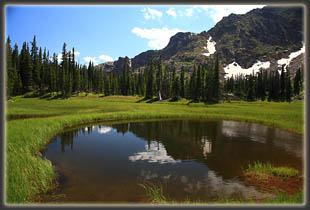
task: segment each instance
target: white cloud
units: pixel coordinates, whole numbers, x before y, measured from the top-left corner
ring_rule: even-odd
[[[74,52],[75,56],[79,56],[80,54],[80,52],[76,51]],[[71,53],[74,51],[70,50]]]
[[[99,56],[100,61],[101,60],[108,61],[113,61],[113,58],[110,56],[102,54],[102,55]]]
[[[185,32],[177,28],[171,29],[166,28],[168,27],[158,28],[146,29],[142,29],[138,27],[134,27],[131,32],[142,38],[144,38],[150,40],[148,43],[148,46],[154,49],[161,49],[163,48],[169,43],[170,37],[174,35],[179,32]]]
[[[244,14],[248,12],[253,9],[257,8],[261,8],[265,6],[266,5],[196,5],[192,7],[192,8],[198,11],[204,10],[214,21],[216,23],[221,20],[224,16],[227,16],[231,14],[231,13],[238,14]]]
[[[57,56],[58,63],[62,62],[62,53],[59,53]]]
[[[188,8],[189,9],[186,9],[184,14],[186,14],[184,15],[189,17],[193,15],[193,8]]]
[[[58,63],[61,63],[62,61],[62,53],[58,53],[57,56]],[[79,56],[80,54],[80,52],[76,51],[75,50],[75,54],[74,52],[75,56]],[[72,53],[72,50],[69,51]]]
[[[145,19],[147,20],[152,19],[152,20],[159,19],[162,17],[162,12],[159,11],[155,9],[147,8],[147,9],[145,8],[140,11],[143,13]]]
[[[97,65],[98,64],[98,60],[97,62],[96,57],[92,57],[88,56],[83,58],[86,64],[87,64],[91,61],[94,65]]]
[[[175,9],[174,8],[170,8],[170,9],[166,11],[167,14],[174,17],[175,19],[177,15]]]

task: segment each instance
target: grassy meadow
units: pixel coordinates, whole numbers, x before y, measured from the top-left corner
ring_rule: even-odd
[[[23,204],[27,203],[40,202],[48,191],[54,189],[57,182],[55,182],[56,174],[50,161],[42,158],[40,152],[51,139],[66,127],[72,126],[85,123],[112,120],[125,120],[142,119],[165,118],[213,118],[253,122],[259,123],[302,134],[304,127],[304,105],[302,101],[288,103],[266,102],[253,102],[235,101],[209,105],[202,103],[191,103],[185,99],[175,102],[170,102],[166,101],[150,103],[142,98],[133,96],[116,96],[102,97],[97,95],[89,94],[88,96],[82,95],[72,97],[68,99],[30,98],[25,98],[21,96],[14,97],[6,102],[6,112],[8,119],[6,123],[6,195],[5,199],[8,204]]]

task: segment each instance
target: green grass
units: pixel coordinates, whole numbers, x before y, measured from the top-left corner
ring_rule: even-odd
[[[152,203],[162,203],[166,202],[166,198],[163,194],[163,189],[161,185],[157,186],[154,184],[148,182],[144,182],[146,183],[138,184],[145,190],[147,197],[149,197],[150,198]]]
[[[41,194],[54,187],[53,180],[55,176],[53,168],[49,160],[42,160],[40,151],[57,133],[62,132],[65,127],[86,123],[113,120],[129,120],[140,119],[171,118],[213,118],[261,123],[267,125],[276,127],[298,133],[303,133],[304,124],[303,113],[303,102],[284,103],[266,102],[237,102],[209,105],[202,103],[191,103],[187,100],[183,100],[176,102],[167,102],[167,101],[152,103],[148,103],[141,98],[133,96],[127,97],[122,96],[100,97],[98,95],[90,94],[87,96],[72,97],[68,99],[61,99],[49,100],[49,99],[14,97],[6,103],[7,107],[6,112],[8,116],[29,116],[34,117],[45,116],[45,118],[35,118],[12,120],[6,122],[6,202],[10,204],[35,202],[39,198]]]
[[[285,204],[302,204],[304,200],[304,195],[303,191],[300,191],[300,192],[294,195],[289,195],[285,193],[277,193],[275,198],[273,199],[268,198],[264,200],[264,203],[269,204],[280,204],[278,203]]]
[[[261,179],[265,179],[272,175],[276,176],[287,177],[287,178],[291,177],[298,176],[299,172],[299,171],[293,168],[283,167],[275,167],[269,163],[255,162],[253,164],[249,164],[248,167],[245,172],[246,174],[250,174],[255,176]]]
[[[163,189],[161,185],[158,186],[152,183],[148,183],[139,185],[145,190],[147,198],[152,201],[152,204],[167,205],[256,205],[258,204],[263,205],[296,204],[302,204],[304,199],[304,195],[303,190],[294,195],[289,195],[285,193],[281,192],[276,193],[275,198],[266,198],[262,200],[258,201],[254,200],[247,200],[243,199],[241,195],[238,197],[229,197],[225,196],[219,197],[214,200],[207,201],[201,200],[193,200],[187,199],[181,202],[171,199],[167,199],[164,195]]]

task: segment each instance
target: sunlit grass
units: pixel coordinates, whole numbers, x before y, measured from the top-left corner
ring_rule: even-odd
[[[256,122],[278,127],[300,133],[303,133],[304,121],[304,115],[303,102],[282,103],[261,101],[253,102],[235,101],[211,105],[207,105],[203,103],[190,103],[186,99],[176,102],[171,102],[165,101],[153,103],[147,103],[147,101],[143,101],[141,97],[131,96],[127,97],[121,96],[115,96],[103,97],[96,95],[89,94],[88,96],[78,96],[67,99],[59,99],[51,100],[47,99],[15,97],[11,100],[7,102],[7,116],[29,116],[52,115],[50,116],[85,114],[96,114],[118,112],[128,112],[151,113],[178,115],[186,115],[214,118],[239,120],[252,122]]]
[[[139,186],[140,186],[145,190],[146,194],[147,197],[150,198],[152,203],[164,203],[166,202],[166,198],[163,194],[163,190],[162,185],[157,186],[154,184],[147,182],[139,184]]]
[[[276,167],[268,163],[257,162],[259,161],[252,163],[254,164],[249,163],[248,168],[249,169],[246,169],[245,173],[249,175],[253,175],[261,179],[265,179],[272,175],[276,176],[289,177],[298,176],[299,172],[297,169],[286,167]]]

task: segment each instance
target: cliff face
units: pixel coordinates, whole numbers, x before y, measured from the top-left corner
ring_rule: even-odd
[[[129,58],[120,58],[113,63],[113,71],[120,74],[124,62],[130,62],[133,71],[138,68],[144,68],[152,57],[156,60],[160,60],[167,66],[174,66],[178,69],[183,65],[187,71],[191,71],[192,64],[197,63],[202,63],[211,66],[215,53],[218,53],[221,63],[224,67],[234,62],[238,64],[241,68],[247,69],[254,65],[258,61],[271,63],[270,68],[279,68],[277,61],[283,58],[287,58],[292,52],[296,52],[302,48],[303,34],[303,11],[301,7],[265,7],[261,9],[255,9],[243,15],[238,15],[232,14],[224,18],[208,31],[204,31],[198,34],[188,32],[184,33],[180,32],[170,38],[168,45],[161,50],[150,50],[142,53],[129,60]],[[303,62],[303,55],[296,59],[292,59],[293,63],[288,66],[297,68],[299,62]],[[104,69],[109,70],[111,66],[104,65],[100,64]]]

